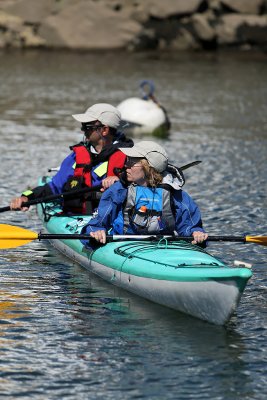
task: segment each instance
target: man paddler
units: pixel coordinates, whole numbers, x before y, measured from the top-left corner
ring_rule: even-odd
[[[106,103],[98,103],[88,108],[85,113],[72,115],[75,120],[81,123],[81,130],[84,134],[84,140],[80,143],[70,147],[72,151],[63,161],[58,172],[54,176],[51,181],[43,186],[38,186],[33,189],[23,192],[21,196],[13,199],[10,204],[11,210],[21,210],[25,211],[29,208],[22,207],[22,203],[32,200],[40,199],[54,194],[59,194],[75,190],[76,191],[87,186],[92,187],[102,185],[103,189],[106,189],[119,179],[117,175],[117,170],[123,168],[127,156],[119,150],[119,148],[132,147],[134,142],[130,139],[126,138],[124,134],[119,132],[118,128],[121,121],[121,115],[118,109],[111,105]],[[90,214],[100,201],[83,195],[79,197],[72,197],[63,201],[63,211],[76,214]]]

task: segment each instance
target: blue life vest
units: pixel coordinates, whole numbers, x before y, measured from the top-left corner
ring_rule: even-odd
[[[172,203],[172,196],[169,188],[161,187],[154,188],[139,186],[133,184],[128,187],[126,203],[121,211],[120,211],[113,224],[113,232],[120,234],[172,234],[175,229],[175,218]]]

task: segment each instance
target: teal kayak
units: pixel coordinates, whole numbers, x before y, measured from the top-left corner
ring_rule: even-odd
[[[52,239],[51,243],[62,253],[96,275],[113,284],[151,301],[218,325],[223,325],[229,320],[237,307],[248,280],[252,275],[251,270],[243,267],[236,267],[228,266],[199,247],[182,241],[161,240],[150,242],[139,240],[128,240],[111,242],[92,251],[84,247],[80,240],[66,240]],[[67,234],[79,233],[84,225],[90,220],[90,216],[73,216],[69,217],[61,213],[61,209],[56,204],[43,204],[37,206],[38,214],[43,223],[46,233]]]

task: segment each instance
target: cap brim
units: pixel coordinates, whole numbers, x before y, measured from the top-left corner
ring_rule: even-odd
[[[78,114],[72,115],[73,118],[79,122],[84,123],[95,121],[97,120],[96,116],[88,113],[84,113],[82,114]]]
[[[126,155],[126,156],[131,157],[143,158],[145,157],[144,154],[143,154],[136,149],[137,148],[131,147],[133,148],[120,148],[118,149]]]

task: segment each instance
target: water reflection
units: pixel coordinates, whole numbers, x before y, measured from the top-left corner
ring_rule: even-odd
[[[22,257],[11,257],[20,276],[14,282],[12,274],[6,281],[6,285],[18,288],[20,294],[15,296],[16,301],[12,313],[18,312],[17,302],[23,300],[27,305],[27,315],[18,315],[20,333],[11,329],[12,345],[2,344],[2,351],[9,353],[8,369],[3,368],[0,377],[6,383],[4,393],[11,395],[18,394],[17,380],[24,380],[25,396],[31,396],[30,388],[33,382],[55,398],[62,398],[67,386],[71,398],[75,398],[75,388],[79,385],[85,390],[89,390],[93,398],[112,392],[119,399],[123,399],[125,392],[131,397],[133,393],[141,397],[154,395],[161,399],[173,387],[180,398],[210,398],[215,382],[217,397],[236,399],[240,396],[247,398],[254,392],[247,361],[247,337],[238,332],[238,327],[242,321],[236,321],[236,317],[227,328],[215,326],[167,309],[144,300],[106,283],[67,261],[48,247],[38,243],[37,264],[33,257],[31,261],[21,266]],[[192,391],[192,387],[198,387],[197,393]],[[33,376],[29,377],[29,371],[33,371]],[[6,301],[7,311],[10,304]],[[39,388],[34,395],[40,394]],[[45,383],[49,378],[49,386]],[[177,398],[170,394],[169,398]],[[3,291],[2,296],[7,297]]]
[[[82,344],[82,353],[80,357],[85,361],[90,362],[95,372],[103,367],[112,367],[113,376],[121,375],[122,365],[125,371],[132,371],[130,380],[123,373],[123,381],[120,381],[120,389],[134,390],[136,379],[142,379],[140,383],[151,386],[155,392],[165,393],[172,379],[175,379],[175,387],[179,387],[185,393],[190,393],[191,385],[197,385],[199,398],[209,398],[214,379],[221,379],[218,391],[225,398],[237,398],[236,392],[245,397],[251,392],[250,382],[245,356],[247,350],[244,338],[235,329],[234,322],[227,329],[206,323],[148,302],[117,288],[113,288],[93,276],[90,277],[90,285],[82,270],[76,267],[72,267],[73,275],[70,280],[64,281],[67,286],[70,296],[68,303],[72,306],[70,310],[71,318],[70,331],[76,334],[73,339],[77,348],[76,339]],[[106,297],[101,297],[103,289]],[[68,350],[74,345],[69,343]],[[84,284],[84,279],[86,279],[86,290]],[[150,365],[147,371],[145,365]],[[104,329],[108,324],[108,330]],[[119,390],[114,386],[113,390]]]

